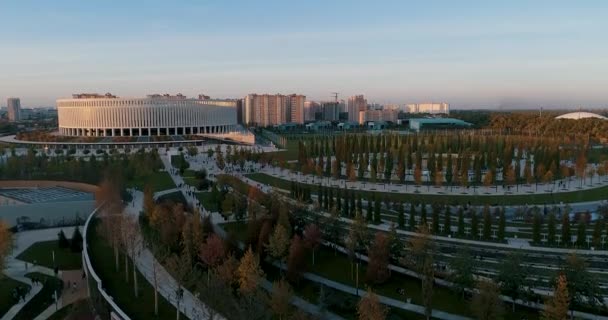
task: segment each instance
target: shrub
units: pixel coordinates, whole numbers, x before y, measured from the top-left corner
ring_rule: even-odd
[[[82,251],[83,242],[83,238],[78,228],[79,227],[75,227],[70,244],[71,246],[71,250],[74,252],[78,252]]]
[[[63,231],[62,229],[58,234],[58,246],[61,248],[67,248],[71,245],[70,244]]]

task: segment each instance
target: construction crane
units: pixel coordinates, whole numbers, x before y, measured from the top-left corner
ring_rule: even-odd
[[[336,103],[338,103],[338,94],[340,93],[336,92],[331,92],[331,94],[334,98]]]

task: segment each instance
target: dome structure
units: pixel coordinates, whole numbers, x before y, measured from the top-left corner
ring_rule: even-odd
[[[608,120],[608,118],[594,113],[586,112],[571,112],[573,113],[569,113],[558,116],[556,119],[565,119],[576,120],[590,118],[595,118],[599,119]]]

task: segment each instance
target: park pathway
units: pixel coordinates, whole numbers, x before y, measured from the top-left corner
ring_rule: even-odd
[[[165,169],[170,175],[176,186],[183,186],[176,188],[181,191],[186,200],[194,207],[197,207],[202,216],[209,215],[211,216],[211,221],[214,227],[214,231],[218,232],[219,230],[221,236],[225,236],[223,229],[219,228],[216,224],[226,222],[222,215],[217,212],[209,212],[201,205],[193,192],[194,191],[192,187],[185,184],[183,178],[179,175],[177,170],[173,168],[170,162],[169,156],[161,156]],[[332,313],[318,309],[318,306],[298,297],[294,297],[291,302],[291,304],[311,314],[317,315],[321,315],[323,319],[343,319],[340,317]],[[262,287],[269,292],[272,292],[272,285],[273,284],[266,280],[262,283]],[[135,207],[139,206],[143,207],[143,197],[138,201],[142,201],[142,203],[133,202]],[[210,164],[216,169],[210,172],[218,173],[215,162],[210,161]],[[155,199],[160,193],[155,193]],[[210,170],[206,168],[209,172]]]
[[[176,297],[176,292],[180,287],[177,282],[162,265],[158,262],[149,249],[144,248],[135,260],[138,269],[150,284],[154,285],[154,267],[156,267],[156,277],[159,290],[159,294],[176,307],[178,306],[178,301]],[[188,290],[184,289],[182,298],[179,302],[179,309],[184,315],[190,319],[208,319],[209,315],[207,311],[207,306],[194,296],[194,294]],[[137,217],[143,209],[143,193],[135,190],[131,190],[133,197],[132,203],[126,209],[127,213]],[[216,315],[214,319],[218,320],[223,319],[220,315]]]
[[[55,277],[54,270],[41,266],[34,266],[30,263],[19,260],[16,257],[36,242],[56,240],[59,232],[63,230],[65,234],[69,234],[73,231],[73,227],[67,227],[65,228],[56,228],[26,231],[17,233],[14,238],[14,246],[13,250],[6,260],[6,267],[2,272],[8,277],[23,283],[31,288],[24,301],[22,300],[13,306],[4,314],[0,320],[12,320],[26,304],[37,294],[41,291],[43,285],[32,285],[31,280],[24,276],[29,273],[36,272]],[[60,309],[63,305],[61,298],[58,303]],[[62,279],[63,272],[59,271],[58,277]],[[50,306],[54,309],[55,305]]]

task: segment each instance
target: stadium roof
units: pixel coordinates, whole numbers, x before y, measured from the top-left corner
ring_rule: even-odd
[[[558,116],[556,119],[567,119],[576,120],[590,118],[595,118],[599,119],[608,120],[608,118],[594,113],[586,112],[571,112],[573,113],[569,113]]]

